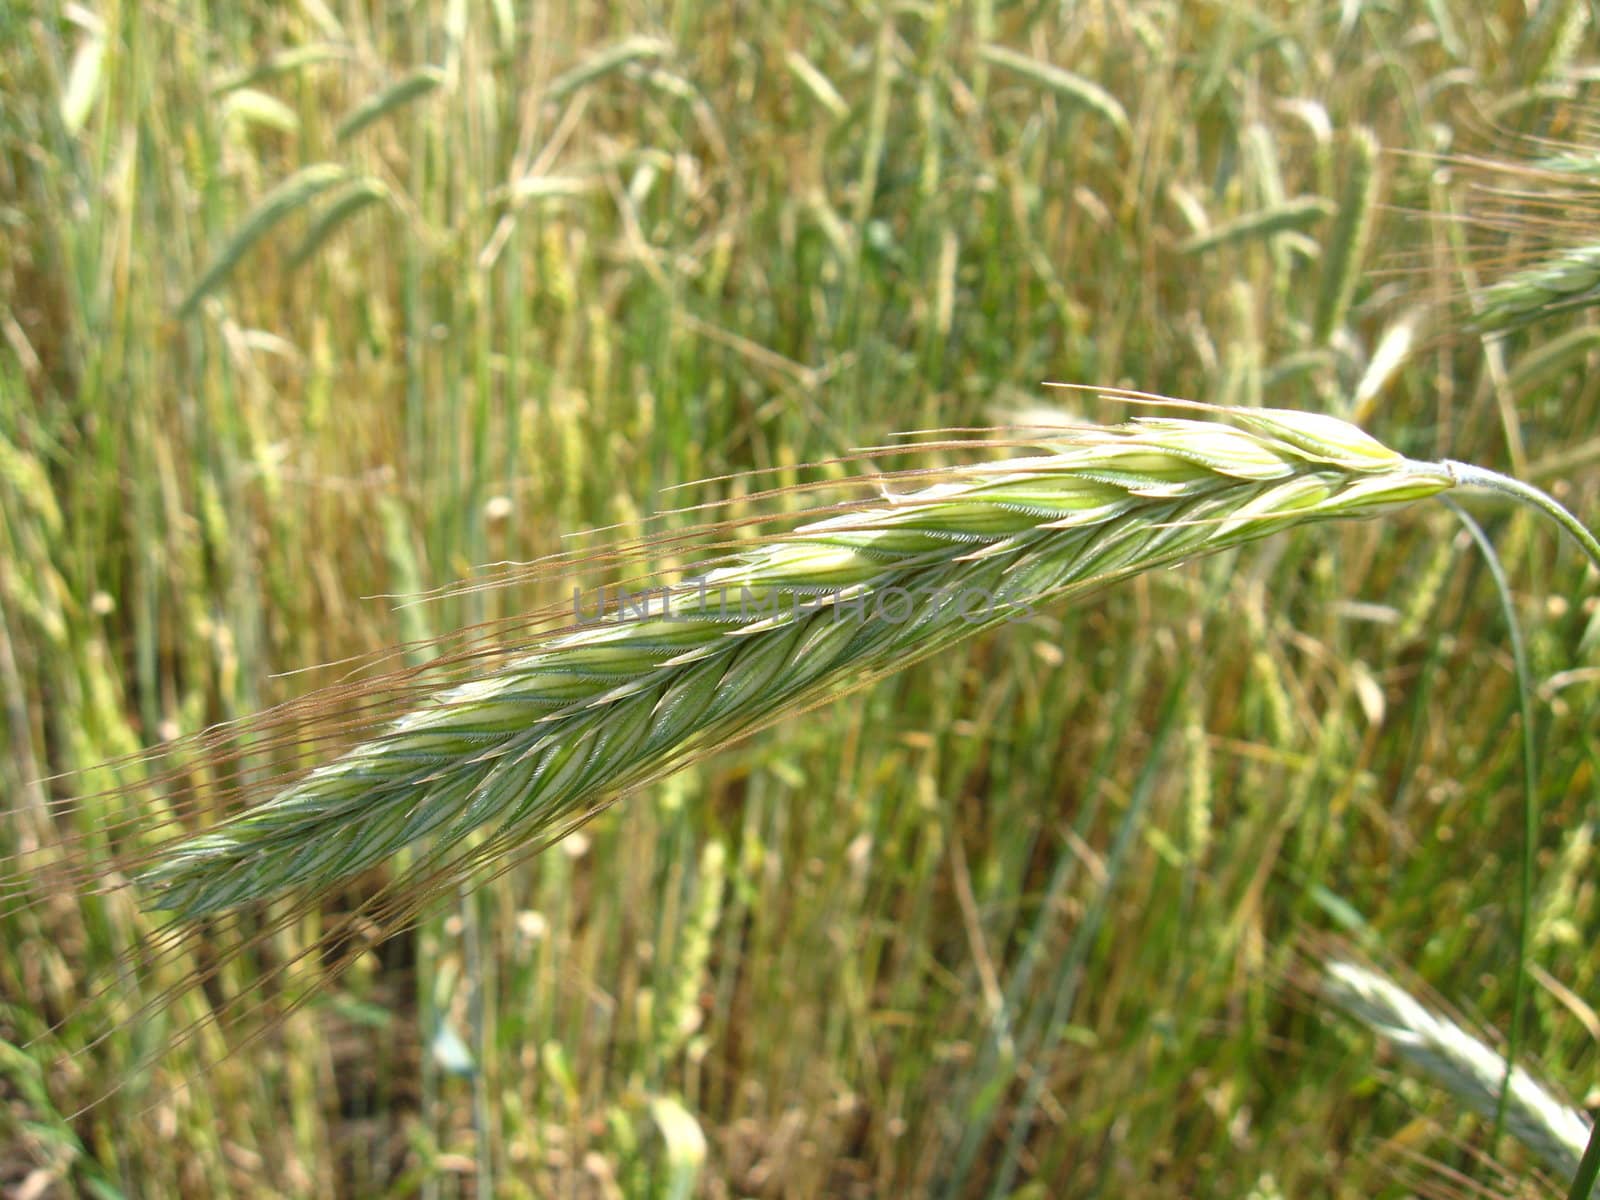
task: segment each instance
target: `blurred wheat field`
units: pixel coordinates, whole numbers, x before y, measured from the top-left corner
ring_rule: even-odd
[[[1052,379],[1352,417],[1407,455],[1470,459],[1541,483],[1593,524],[1600,509],[1600,340],[1581,306],[1485,340],[1464,297],[1594,229],[1599,191],[1572,175],[1559,206],[1472,160],[1593,145],[1594,17],[1586,4],[1010,5],[306,4],[0,6],[0,853],[39,852],[69,836],[114,841],[110,789],[140,782],[109,761],[304,694],[353,657],[565,599],[559,579],[395,604],[498,562],[548,555],[579,529],[635,538],[663,510],[861,468],[840,458],[899,431],[1125,415],[1112,401],[1040,387]],[[1505,622],[1484,566],[1450,513],[1427,507],[1394,519],[1294,533],[1047,611],[782,725],[629,798],[556,847],[380,942],[331,984],[261,982],[321,934],[317,911],[166,1008],[141,1012],[145,994],[207,969],[189,959],[135,981],[116,966],[147,927],[130,894],[69,895],[0,916],[0,1194],[23,1196],[1561,1196],[1525,1150],[1302,988],[1310,934],[1338,934],[1502,1033],[1511,1025],[1523,819],[1520,719]],[[1474,501],[1500,552],[1532,654],[1540,760],[1525,1059],[1582,1106],[1596,1101],[1596,581],[1548,527]],[[280,1023],[188,1026],[243,996],[281,1006]]]

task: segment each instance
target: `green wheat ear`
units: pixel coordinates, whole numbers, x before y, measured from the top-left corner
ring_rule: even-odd
[[[1592,306],[1600,301],[1600,242],[1560,248],[1543,261],[1498,280],[1480,291],[1475,326],[1483,333],[1509,332],[1541,319]]]
[[[1342,163],[1344,182],[1339,201],[1337,221],[1328,243],[1311,331],[1317,343],[1326,343],[1345,321],[1360,275],[1360,270],[1371,232],[1378,188],[1377,165],[1380,149],[1376,136],[1367,128],[1359,126],[1350,131]]]
[[[1469,156],[1460,160],[1474,183],[1465,216],[1468,226],[1494,236],[1509,235],[1501,251],[1525,264],[1513,270],[1490,268],[1488,282],[1472,290],[1470,328],[1483,335],[1506,334],[1549,318],[1600,304],[1600,242],[1595,241],[1592,216],[1600,191],[1600,157],[1593,146],[1579,142],[1536,157],[1519,155],[1518,148],[1525,145],[1547,152],[1550,142],[1511,140],[1498,151],[1482,157]]]
[[[1160,417],[1051,435],[1034,455],[948,470],[933,484],[860,509],[807,521],[658,594],[648,609],[616,612],[552,637],[469,682],[442,690],[408,714],[266,800],[207,832],[173,842],[141,876],[156,906],[192,920],[288,891],[328,889],[426,837],[425,866],[453,878],[487,857],[544,842],[617,794],[766,723],[1049,603],[1164,565],[1213,553],[1295,525],[1382,512],[1463,485],[1505,486],[1499,478],[1458,464],[1413,462],[1342,420],[1278,410],[1218,410],[1223,422]]]

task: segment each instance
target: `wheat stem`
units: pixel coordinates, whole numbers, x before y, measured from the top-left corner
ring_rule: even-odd
[[[1532,506],[1552,519],[1573,538],[1596,568],[1600,570],[1600,541],[1569,511],[1542,490],[1514,478],[1483,468],[1453,460],[1445,460],[1443,464],[1459,486],[1499,492]]]

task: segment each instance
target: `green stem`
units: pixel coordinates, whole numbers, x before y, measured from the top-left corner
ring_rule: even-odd
[[[1600,541],[1568,510],[1547,493],[1525,482],[1471,465],[1449,460],[1443,464],[1459,485],[1498,492],[1530,505],[1556,521],[1581,547],[1593,566],[1600,569]],[[1600,1122],[1591,1127],[1588,1143],[1568,1194],[1568,1200],[1589,1200],[1600,1174]],[[1457,512],[1488,557],[1492,574],[1510,611],[1502,574],[1483,534],[1458,508]],[[1519,1030],[1523,972],[1523,963],[1519,962],[1511,1036],[1507,1057],[1507,1084],[1515,1055],[1514,1046]],[[1531,830],[1524,829],[1523,927],[1519,939],[1519,959],[1525,954],[1529,866],[1527,856],[1532,847]],[[1532,735],[1527,682],[1521,679],[1525,749],[1526,756]],[[1519,632],[1512,620],[1513,649],[1518,658],[1519,678],[1523,671]],[[1531,781],[1533,768],[1531,759],[1524,757],[1529,779],[1529,807],[1525,810],[1529,821],[1533,820]],[[1502,1115],[1506,1092],[1503,1086],[1500,1111]]]
[[[1591,1200],[1597,1179],[1600,1178],[1600,1123],[1595,1123],[1591,1128],[1588,1142],[1568,1195],[1568,1200]]]
[[[1532,506],[1553,519],[1576,541],[1596,568],[1600,570],[1600,541],[1568,510],[1552,497],[1538,488],[1514,478],[1476,466],[1447,459],[1443,465],[1459,486],[1495,491],[1508,495]]]
[[[1454,502],[1446,500],[1484,555],[1506,619],[1514,664],[1521,715],[1524,780],[1523,826],[1519,876],[1519,897],[1516,934],[1517,960],[1513,985],[1511,1022],[1507,1040],[1504,1071],[1490,1141],[1490,1154],[1494,1154],[1504,1127],[1515,1063],[1521,1052],[1526,1014],[1527,972],[1538,817],[1537,747],[1534,724],[1531,672],[1508,581],[1492,542],[1477,522]]]

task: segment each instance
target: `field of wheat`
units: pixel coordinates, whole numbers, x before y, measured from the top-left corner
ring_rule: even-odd
[[[1600,570],[1514,479],[1600,526],[1600,12],[1578,0],[1222,4],[708,3],[0,1],[0,1197],[203,1197],[1584,1197],[1600,1165],[1585,1159],[1600,1053]]]

